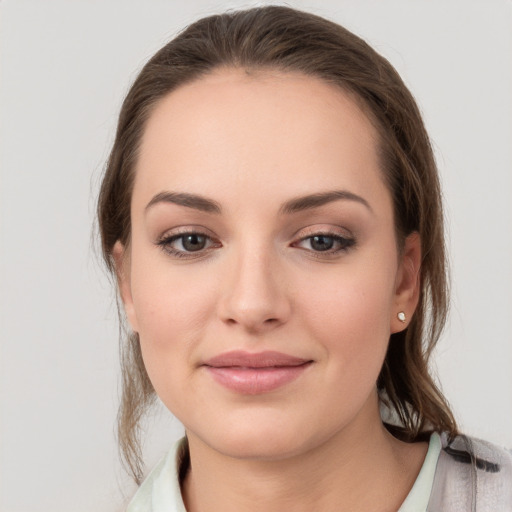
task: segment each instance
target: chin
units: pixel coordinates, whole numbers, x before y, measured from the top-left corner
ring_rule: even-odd
[[[241,459],[264,460],[280,460],[295,456],[308,450],[321,443],[324,436],[317,432],[308,432],[307,424],[303,422],[284,421],[284,419],[259,417],[258,419],[247,417],[245,421],[241,418],[237,421],[225,421],[220,425],[214,426],[210,424],[208,431],[202,431],[192,435],[199,439],[210,448],[226,456]]]

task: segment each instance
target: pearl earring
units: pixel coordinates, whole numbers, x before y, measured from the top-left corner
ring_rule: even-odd
[[[404,312],[403,311],[399,311],[401,312],[398,312],[397,317],[402,323],[405,323],[406,321],[406,316]]]

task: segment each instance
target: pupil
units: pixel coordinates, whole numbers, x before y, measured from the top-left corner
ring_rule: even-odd
[[[318,251],[325,251],[330,249],[333,247],[334,241],[332,237],[319,235],[320,236],[314,236],[312,239],[311,244],[312,248]]]
[[[196,234],[191,234],[183,237],[183,247],[188,251],[196,251],[200,250],[204,248],[206,243],[206,237]]]

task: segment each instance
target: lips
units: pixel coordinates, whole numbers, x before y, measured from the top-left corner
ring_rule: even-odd
[[[313,361],[274,351],[268,351],[257,353],[251,353],[240,351],[233,351],[218,355],[206,361],[203,366],[216,382],[237,393],[254,395],[273,391],[297,379],[311,365]]]

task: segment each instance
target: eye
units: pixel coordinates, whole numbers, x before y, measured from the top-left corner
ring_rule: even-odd
[[[309,242],[313,250],[318,251],[324,251],[331,250],[335,244],[335,240],[333,236],[320,235],[316,235],[311,237]]]
[[[303,238],[294,245],[297,247],[312,251],[312,252],[321,253],[335,254],[342,251],[345,251],[355,244],[355,239],[344,237],[340,235],[331,233],[317,233],[310,236]]]
[[[205,248],[208,240],[206,236],[196,233],[190,233],[192,234],[182,235],[176,240],[179,240],[181,245],[184,250],[189,252],[193,252],[201,250]]]
[[[173,256],[180,257],[189,257],[200,256],[210,249],[216,247],[220,247],[220,243],[216,242],[209,236],[203,233],[197,232],[187,232],[165,236],[157,242],[157,245],[161,247],[164,251]]]

